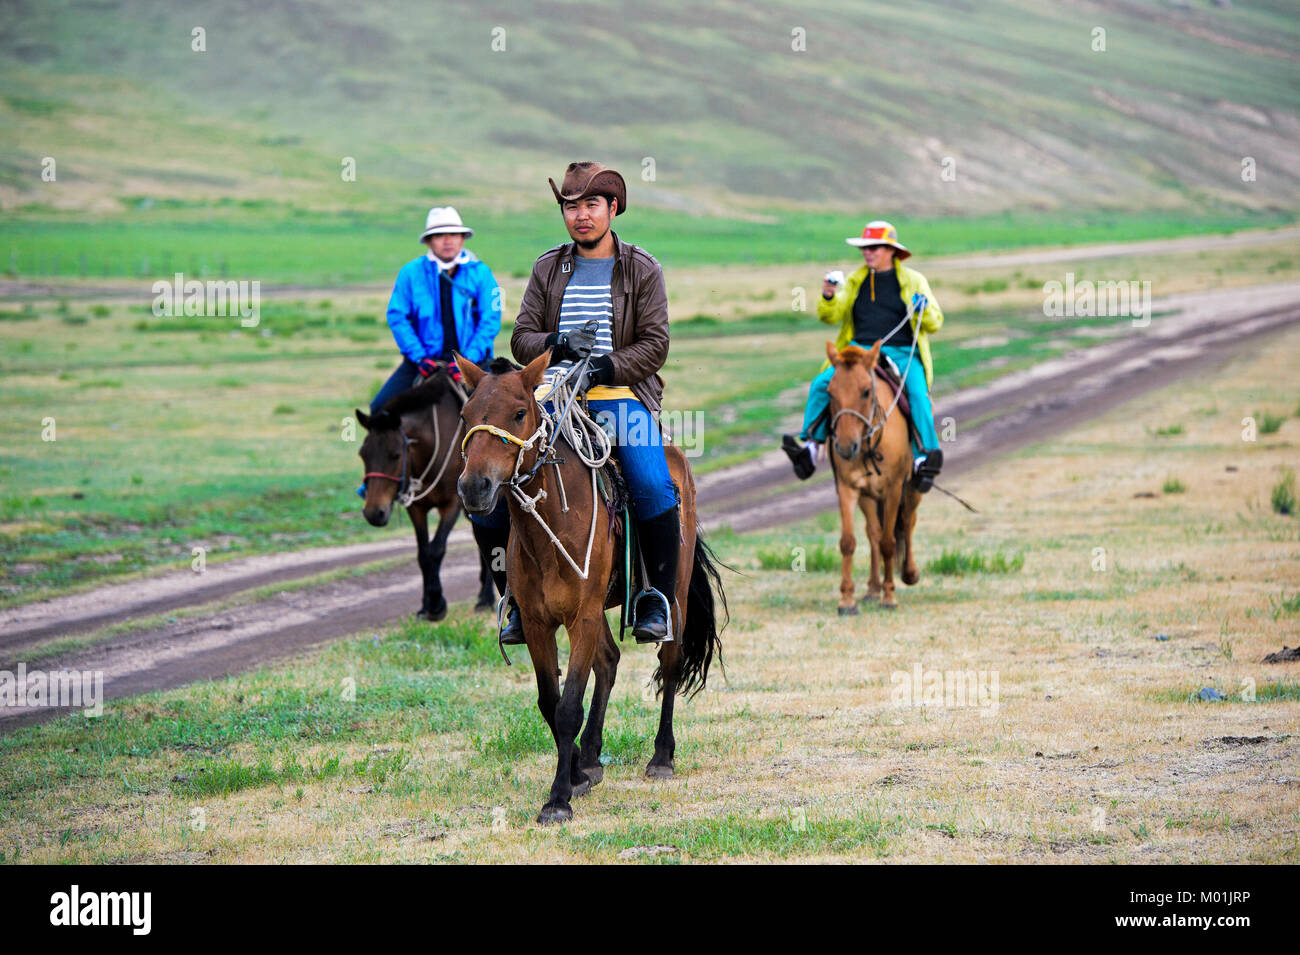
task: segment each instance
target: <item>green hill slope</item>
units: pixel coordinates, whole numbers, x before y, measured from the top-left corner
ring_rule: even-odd
[[[391,214],[395,206],[460,195],[501,215],[546,201],[545,179],[572,157],[599,157],[630,174],[632,202],[643,207],[757,218],[799,205],[844,210],[880,208],[918,216],[971,215],[1000,211],[1097,208],[1251,213],[1300,208],[1300,171],[1292,158],[1300,139],[1300,28],[1293,3],[1044,3],[992,0],[893,4],[840,0],[805,3],[512,3],[375,5],[319,0],[259,4],[219,0],[195,8],[162,0],[33,0],[0,7],[0,202],[12,214],[118,215],[150,197],[202,202],[273,200],[320,211]],[[40,163],[48,155],[58,160],[58,183],[41,182]],[[357,160],[357,182],[340,179],[343,156]],[[1256,181],[1242,182],[1242,157],[1256,161]],[[205,30],[206,52],[190,49],[193,29]],[[1091,49],[1097,27],[1106,30],[1105,52]],[[653,159],[653,182],[637,175]],[[948,158],[956,179],[940,175]]]

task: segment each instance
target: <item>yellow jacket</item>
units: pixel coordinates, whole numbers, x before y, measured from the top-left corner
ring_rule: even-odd
[[[919,357],[925,372],[927,385],[932,387],[933,373],[928,336],[942,328],[943,314],[925,278],[921,273],[896,262],[901,297],[906,307],[910,307],[911,297],[918,292],[929,301],[923,313],[912,316],[911,323]],[[835,344],[838,350],[846,347],[853,338],[853,306],[861,286],[868,276],[869,268],[864,264],[848,278],[841,290],[830,300],[818,295],[817,316],[823,323],[840,326]],[[824,370],[831,365],[828,360],[820,367]]]

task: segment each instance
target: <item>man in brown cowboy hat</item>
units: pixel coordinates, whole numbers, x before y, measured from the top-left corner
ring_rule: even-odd
[[[658,374],[669,353],[669,328],[666,290],[661,267],[647,251],[621,241],[611,228],[612,219],[627,209],[626,187],[622,175],[593,161],[570,163],[560,186],[548,179],[572,241],[551,249],[536,259],[510,342],[515,359],[525,365],[550,348],[552,363],[543,381],[549,383],[573,364],[591,356],[584,385],[592,415],[616,425],[614,448],[630,493],[648,579],[646,584],[663,596],[643,595],[635,610],[634,637],[643,644],[665,642],[676,586],[680,538],[678,493],[667,466],[657,417],[661,408],[663,382]],[[504,495],[496,510],[485,515],[469,514],[481,550],[492,567],[495,548],[506,546],[509,533],[509,514]],[[512,603],[501,643],[524,643],[518,608]],[[504,590],[505,572],[499,572],[497,585]]]

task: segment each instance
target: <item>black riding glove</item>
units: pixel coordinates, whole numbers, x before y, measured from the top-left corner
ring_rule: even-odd
[[[609,355],[605,354],[593,358],[589,364],[583,389],[585,391],[595,386],[602,385],[608,385],[613,383],[614,371],[613,361]]]
[[[552,349],[552,360],[580,361],[589,355],[596,342],[596,332],[598,325],[595,320],[590,320],[582,328],[564,333],[554,333],[547,338],[547,343]]]

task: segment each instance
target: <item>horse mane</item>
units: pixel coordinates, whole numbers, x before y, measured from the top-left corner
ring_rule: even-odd
[[[448,391],[450,378],[447,373],[440,368],[436,373],[407,390],[396,395],[387,402],[380,411],[371,418],[372,430],[394,430],[400,427],[400,420],[406,414],[428,409],[439,402]]]
[[[523,370],[522,367],[504,357],[498,356],[487,366],[486,373],[494,375],[500,375]]]
[[[840,356],[846,366],[852,366],[865,363],[871,352],[868,350],[856,345],[849,345],[840,351]]]

